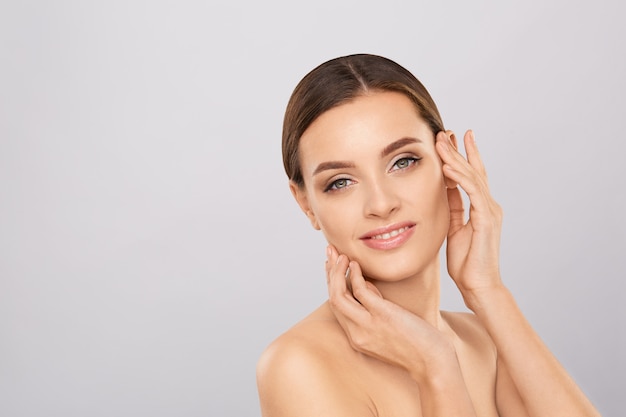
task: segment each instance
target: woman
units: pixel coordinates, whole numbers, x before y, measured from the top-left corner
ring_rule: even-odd
[[[303,416],[598,416],[595,409],[528,324],[499,276],[498,255],[502,211],[489,192],[486,175],[471,130],[463,136],[467,159],[458,152],[455,134],[445,129],[435,104],[422,84],[404,68],[386,58],[369,55],[353,55],[328,61],[307,74],[295,89],[287,107],[283,130],[283,159],[293,195],[314,228],[323,232],[328,242],[326,268],[329,300],[272,343],[262,355],[257,371],[261,407],[264,417]],[[447,238],[447,269],[473,314],[439,312],[440,281],[439,250]],[[469,218],[466,222],[459,186],[468,194],[470,202]]]

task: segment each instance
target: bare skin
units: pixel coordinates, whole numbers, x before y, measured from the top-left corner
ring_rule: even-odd
[[[458,153],[453,132],[440,132],[435,139],[406,97],[398,93],[373,92],[323,113],[302,136],[300,156],[305,187],[291,184],[291,191],[313,226],[323,232],[328,240],[326,274],[330,300],[272,343],[260,358],[257,373],[262,412],[265,417],[300,416],[547,416],[595,416],[599,415],[523,317],[509,291],[504,287],[499,273],[498,256],[502,211],[489,193],[486,174],[471,131],[463,137],[467,158]],[[439,312],[439,250],[443,240],[447,238],[447,269],[473,314]],[[470,200],[470,217],[466,221],[459,187],[466,192]]]
[[[421,416],[420,388],[405,370],[370,357],[353,349],[327,303],[319,308],[274,342],[264,355],[260,369],[266,366],[274,368],[263,370],[265,377],[261,382],[264,416],[324,415],[393,416]],[[442,327],[451,335],[467,383],[471,388],[469,395],[478,416],[498,416],[494,399],[496,358],[495,350],[488,336],[472,316],[464,314],[442,313]]]

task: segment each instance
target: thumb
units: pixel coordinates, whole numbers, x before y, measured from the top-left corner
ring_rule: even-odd
[[[464,204],[461,195],[460,191],[457,187],[447,190],[448,197],[448,201],[450,213],[450,225],[448,235],[449,237],[464,226]]]
[[[367,288],[373,292],[378,296],[381,298],[383,298],[382,294],[380,292],[376,286],[370,282],[369,281],[365,281],[365,284]]]

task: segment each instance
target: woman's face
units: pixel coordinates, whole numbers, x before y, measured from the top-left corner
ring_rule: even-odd
[[[392,92],[377,92],[362,96],[325,112],[313,122],[301,137],[299,155],[305,185],[301,188],[291,183],[292,192],[315,228],[321,229],[329,243],[351,259],[359,262],[366,277],[377,280],[392,281],[409,277],[422,271],[436,260],[449,226],[449,211],[441,161],[435,149],[435,138],[427,124],[420,118],[412,102],[403,94]]]

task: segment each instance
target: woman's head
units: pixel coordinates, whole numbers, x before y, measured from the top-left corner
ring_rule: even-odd
[[[394,281],[428,270],[438,270],[437,255],[449,228],[449,210],[441,160],[435,147],[435,137],[443,128],[440,117],[432,100],[424,88],[410,73],[385,58],[359,55],[330,61],[314,70],[302,80],[292,96],[285,119],[284,156],[292,193],[315,229],[321,230],[328,241],[339,251],[360,264],[365,275],[371,279],[382,281]]]
[[[425,87],[407,70],[393,61],[380,56],[364,54],[358,54],[333,59],[320,65],[307,74],[296,87],[289,101],[284,118],[282,144],[284,168],[290,180],[299,186],[304,186],[301,169],[299,152],[301,136],[311,124],[323,113],[339,105],[371,92],[382,91],[398,92],[405,95],[411,100],[420,116],[428,125],[434,135],[443,130],[443,123],[435,104]]]

